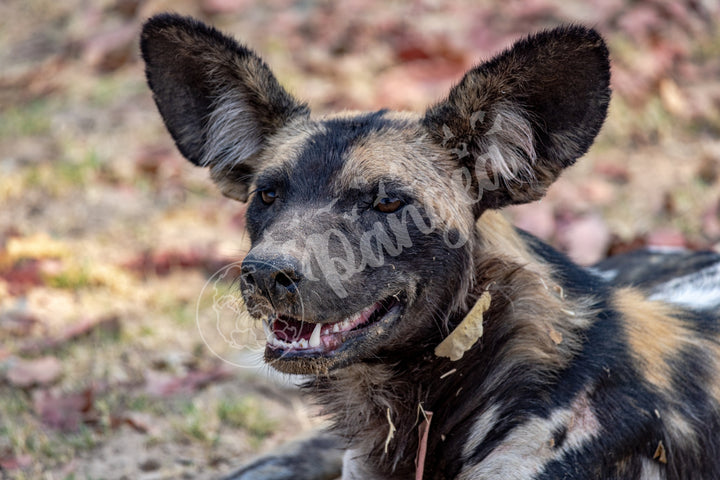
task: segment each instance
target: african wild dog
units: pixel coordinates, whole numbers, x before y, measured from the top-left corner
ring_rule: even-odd
[[[585,269],[525,232],[514,229],[495,211],[503,206],[539,200],[556,177],[588,149],[604,121],[610,96],[608,52],[600,36],[592,30],[572,25],[530,36],[489,61],[467,72],[446,98],[420,116],[394,112],[348,113],[318,118],[280,86],[268,67],[251,51],[213,29],[189,18],[163,14],[148,21],[142,33],[142,50],[154,99],[180,151],[193,163],[206,167],[224,195],[249,203],[246,218],[252,247],[243,262],[242,291],[251,314],[268,322],[266,361],[282,372],[310,375],[305,388],[314,394],[334,420],[332,431],[346,442],[343,479],[720,479],[720,254],[642,253]],[[333,449],[320,439],[282,465],[305,464],[301,473],[263,477],[261,461],[244,478],[311,478],[317,449]],[[473,318],[473,340],[450,359],[435,349]]]

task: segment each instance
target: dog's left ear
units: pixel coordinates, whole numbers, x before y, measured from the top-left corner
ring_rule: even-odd
[[[428,109],[422,121],[433,140],[453,152],[482,196],[474,206],[476,215],[487,209],[528,202],[541,198],[563,169],[569,166],[589,148],[604,121],[610,96],[610,69],[607,49],[601,37],[594,30],[571,26],[543,32],[520,41],[503,53],[469,71],[444,101]]]

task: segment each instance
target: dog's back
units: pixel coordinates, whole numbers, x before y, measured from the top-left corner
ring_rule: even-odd
[[[583,269],[527,233],[517,231],[495,211],[503,206],[538,200],[557,177],[589,148],[605,117],[610,94],[608,52],[595,31],[569,26],[528,37],[497,57],[469,71],[445,99],[420,116],[388,112],[352,113],[318,118],[281,88],[268,68],[254,53],[214,30],[186,18],[164,14],[148,21],[141,45],[156,103],[182,154],[209,169],[224,194],[248,203],[247,224],[252,247],[244,260],[240,282],[249,313],[265,322],[268,341],[264,359],[279,371],[312,375],[306,386],[334,420],[332,430],[346,450],[343,472],[344,479],[645,479],[720,479],[720,302],[719,255],[639,253]],[[294,478],[286,472],[321,479],[318,448],[327,453],[335,440],[314,439],[300,445],[294,454],[261,460],[234,478]]]

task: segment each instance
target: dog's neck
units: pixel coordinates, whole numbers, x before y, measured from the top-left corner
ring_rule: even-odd
[[[404,352],[402,356],[373,363],[365,362],[352,365],[316,379],[308,385],[334,422],[333,429],[348,440],[350,448],[367,456],[367,462],[385,472],[394,470],[400,479],[413,472],[419,438],[418,429],[423,419],[421,410],[433,412],[428,443],[428,455],[437,457],[434,462],[441,461],[439,451],[451,451],[451,444],[461,443],[458,437],[466,420],[477,415],[504,397],[518,398],[514,393],[520,389],[528,394],[522,398],[538,399],[557,373],[566,366],[580,346],[581,332],[590,325],[592,297],[568,298],[563,285],[555,279],[554,266],[536,255],[513,227],[495,214],[485,214],[478,224],[479,235],[476,250],[476,277],[466,308],[447,319],[450,329],[458,324],[485,290],[491,292],[492,300],[484,319],[485,331],[475,346],[456,361],[434,356],[433,349],[422,348],[422,355]],[[470,404],[459,400],[469,395],[475,400]]]

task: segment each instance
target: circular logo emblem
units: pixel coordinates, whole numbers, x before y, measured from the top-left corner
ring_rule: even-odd
[[[245,304],[241,287],[245,289],[245,294],[251,297],[256,287],[253,281],[244,281],[243,276],[247,278],[254,273],[253,268],[247,269],[244,273],[241,268],[241,260],[228,265],[215,272],[208,280],[201,291],[196,306],[196,322],[201,338],[210,351],[216,356],[227,363],[243,368],[256,368],[263,363],[263,352],[267,342],[269,327],[262,324],[267,321],[251,316]],[[300,311],[303,311],[302,299],[300,299]],[[270,263],[263,265],[274,268]],[[255,268],[259,265],[255,261]]]

